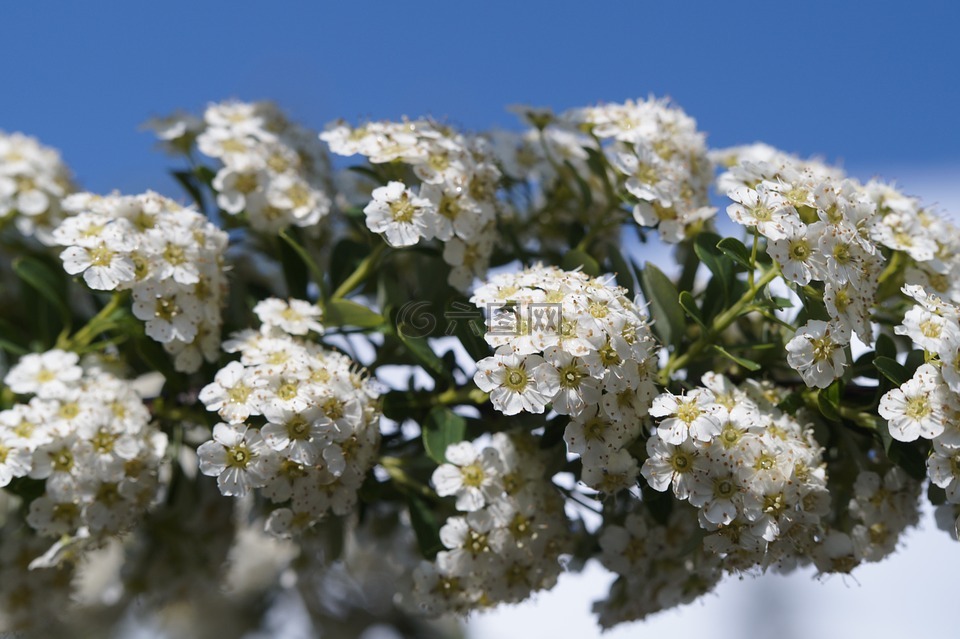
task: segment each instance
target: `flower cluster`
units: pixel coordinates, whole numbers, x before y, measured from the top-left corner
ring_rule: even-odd
[[[425,613],[466,612],[476,608],[522,601],[533,592],[553,587],[561,570],[559,556],[571,549],[563,499],[546,477],[546,468],[535,439],[525,434],[495,433],[489,446],[465,442],[450,445],[445,452],[448,463],[440,465],[432,475],[438,496],[457,496],[456,506],[464,515],[449,518],[440,530],[440,539],[445,549],[439,552],[434,562],[424,562],[414,573],[413,603]]]
[[[709,373],[702,379],[704,385],[679,396],[664,392],[655,399],[649,413],[661,419],[654,434],[647,441],[648,458],[640,471],[651,487],[662,492],[671,489],[676,498],[697,507],[700,525],[708,531],[717,531],[704,542],[711,551],[726,556],[726,568],[746,569],[756,564],[765,566],[808,550],[824,516],[829,512],[830,499],[819,446],[813,438],[812,430],[777,408],[767,395],[777,391],[751,382],[740,388],[721,375]]]
[[[638,473],[637,463],[625,448],[643,433],[643,421],[656,390],[653,380],[656,367],[655,343],[643,316],[621,287],[578,271],[570,272],[551,267],[538,266],[519,272],[495,276],[474,292],[471,302],[488,311],[487,343],[496,349],[495,354],[480,361],[474,380],[481,389],[489,393],[493,406],[507,416],[522,412],[544,413],[548,404],[558,414],[570,417],[564,436],[569,452],[581,455],[583,465],[582,482],[608,493],[633,485]]]
[[[599,535],[600,561],[605,567],[619,576],[612,585],[606,600],[594,602],[593,609],[602,628],[610,628],[620,623],[641,619],[650,614],[690,602],[713,589],[722,577],[721,558],[717,554],[705,551],[702,543],[696,543],[700,533],[695,512],[690,509],[674,508],[665,524],[656,521],[647,508],[635,502],[634,512],[627,515],[622,524],[606,524]]]
[[[854,485],[854,496],[849,503],[849,510],[855,522],[850,533],[857,561],[878,562],[894,552],[901,534],[906,528],[916,525],[919,519],[919,499],[923,483],[909,477],[903,470],[897,467],[891,467],[883,474],[870,470],[860,471]]]
[[[247,330],[236,334],[222,346],[229,353],[240,353],[240,360],[229,363],[216,374],[214,381],[200,391],[199,399],[225,421],[214,427],[212,439],[199,446],[200,469],[204,474],[217,477],[220,490],[224,495],[240,497],[256,488],[276,506],[267,523],[268,530],[282,537],[293,534],[311,525],[328,513],[345,514],[353,508],[359,488],[375,460],[379,444],[378,391],[345,355],[326,350],[314,342],[294,337],[318,329],[316,308],[304,301],[267,299],[256,308],[262,323],[260,331]]]
[[[169,148],[181,152],[189,152],[194,142],[201,153],[223,163],[212,182],[219,208],[231,216],[244,213],[251,226],[258,231],[274,233],[290,226],[308,227],[316,225],[331,210],[331,200],[328,195],[330,174],[326,155],[314,132],[291,122],[270,102],[251,103],[228,101],[208,106],[202,120],[189,115],[177,114],[148,123]]]
[[[926,462],[931,482],[946,491],[946,500],[952,504],[960,504],[960,307],[928,292],[920,285],[908,285],[902,290],[917,302],[905,315],[896,332],[907,336],[926,353],[929,362],[918,367],[909,381],[886,393],[881,399],[878,410],[880,416],[886,419],[891,437],[899,441],[910,442],[922,438],[932,441],[932,450]]]
[[[8,134],[0,131],[0,227],[13,216],[18,233],[28,237],[35,237],[44,244],[52,244],[51,233],[63,217],[59,200],[73,190],[69,171],[56,150],[42,145],[34,138],[18,133]]]
[[[871,229],[877,221],[874,204],[856,181],[831,179],[816,163],[793,163],[776,154],[772,161],[745,161],[721,176],[720,181],[733,186],[726,194],[733,202],[726,210],[733,221],[751,229],[767,240],[766,251],[777,263],[784,278],[796,287],[805,287],[816,281],[822,288],[822,298],[829,320],[809,319],[787,345],[787,360],[809,386],[825,387],[841,376],[848,362],[844,351],[854,331],[865,344],[873,344],[873,330],[869,320],[885,259],[871,236]]]
[[[64,209],[71,213],[53,232],[54,242],[65,247],[60,256],[68,274],[81,274],[89,287],[95,290],[131,290],[133,302],[133,314],[145,323],[146,334],[163,345],[173,356],[177,370],[188,372],[197,370],[204,359],[215,361],[219,355],[221,312],[227,284],[223,265],[228,236],[195,210],[183,207],[155,193],[149,192],[138,196],[74,194],[64,200]]]
[[[620,104],[606,104],[576,109],[561,115],[559,121],[586,131],[599,140],[611,142],[605,151],[611,163],[623,177],[625,189],[637,200],[632,213],[640,226],[657,227],[661,238],[666,242],[675,243],[689,236],[692,228],[698,228],[715,214],[715,209],[709,206],[708,190],[713,178],[712,165],[708,158],[705,137],[697,128],[695,120],[666,100],[633,100]]]
[[[0,413],[0,486],[7,486],[19,478],[42,481],[42,494],[30,502],[26,522],[42,535],[101,538],[122,532],[131,527],[158,496],[160,488],[159,473],[168,438],[152,424],[150,413],[129,383],[116,377],[95,364],[82,366],[76,353],[53,350],[40,354],[25,355],[8,373],[3,381],[14,394],[34,396],[26,403],[20,403]]]
[[[824,388],[840,377],[848,364],[846,350],[854,333],[864,344],[873,345],[874,331],[871,320],[887,259],[884,252],[911,260],[912,267],[906,270],[908,281],[932,285],[938,290],[955,296],[949,275],[960,271],[956,248],[960,247],[960,229],[920,208],[916,200],[876,181],[863,185],[815,161],[804,162],[761,146],[731,151],[740,160],[717,179],[734,202],[726,209],[731,219],[765,237],[767,253],[775,260],[785,280],[799,289],[816,291],[812,298],[822,297],[823,319],[809,319],[786,346],[788,364],[799,372],[808,385]]]
[[[404,247],[435,238],[443,243],[443,258],[452,268],[449,278],[450,285],[466,290],[475,277],[484,277],[497,236],[495,222],[498,205],[497,196],[501,175],[484,140],[459,133],[432,121],[417,120],[400,122],[371,122],[355,129],[342,122],[332,123],[320,137],[329,144],[332,152],[343,156],[364,155],[373,165],[385,165],[397,178],[373,190],[372,199],[364,209],[367,227],[375,233],[381,234],[390,246]]]

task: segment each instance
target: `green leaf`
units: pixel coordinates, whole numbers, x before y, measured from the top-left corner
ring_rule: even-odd
[[[37,259],[30,257],[18,257],[13,262],[13,268],[17,275],[28,285],[32,288],[56,310],[63,324],[68,327],[71,322],[71,314],[66,302],[67,296],[66,280],[62,273],[53,271],[49,265]]]
[[[332,288],[336,289],[357,267],[369,251],[369,245],[354,240],[350,238],[342,238],[334,247],[330,255],[329,270]]]
[[[679,299],[678,300],[680,305],[690,318],[703,328],[708,328],[702,318],[693,295],[688,291],[682,291],[679,295]]]
[[[696,236],[694,243],[694,250],[697,256],[700,260],[710,271],[714,275],[718,277],[722,277],[732,273],[732,264],[717,247],[722,238],[716,234],[708,232],[703,232]]]
[[[574,249],[566,253],[561,261],[561,265],[564,270],[574,270],[582,267],[582,271],[587,274],[593,276],[597,276],[601,274],[601,269],[598,261],[584,251]]]
[[[283,229],[279,233],[280,237],[295,254],[312,275],[317,285],[322,287],[324,284],[323,274],[308,252],[297,240],[291,233],[296,231]],[[306,272],[301,268],[296,268],[296,261],[289,256],[287,251],[281,251],[281,256],[283,263],[285,275],[288,275],[287,270],[291,269],[293,276],[298,283],[302,279],[304,293],[303,297],[305,298],[306,283]]]
[[[361,328],[374,328],[383,325],[385,321],[383,316],[363,305],[346,299],[335,299],[327,302],[324,309],[323,324],[330,326],[355,326]]]
[[[894,359],[888,357],[878,356],[874,358],[874,365],[880,373],[898,387],[904,383],[909,379],[905,368]]]
[[[892,359],[896,359],[897,349],[894,340],[887,334],[882,333],[877,336],[875,348],[876,355]]]
[[[445,453],[448,446],[464,440],[466,431],[466,419],[444,406],[437,406],[430,411],[422,427],[422,436],[424,447],[429,457],[439,464],[446,463]]]
[[[444,548],[439,536],[440,524],[435,512],[426,501],[414,495],[408,495],[407,500],[412,527],[414,531],[421,552],[426,559],[431,560],[435,558],[438,552]]]
[[[457,337],[469,355],[476,361],[484,358],[490,355],[491,348],[484,339],[486,328],[482,314],[478,313],[477,317],[460,316],[460,308],[466,308],[466,303],[460,306],[452,308],[446,317],[448,329],[452,327],[453,335]]]
[[[377,184],[384,184],[383,180],[376,170],[368,166],[362,165],[358,165],[349,167],[348,170],[368,178]]]
[[[196,178],[193,172],[188,170],[171,171],[171,174],[180,185],[190,196],[201,211],[205,211],[205,204]]]
[[[564,160],[564,164],[568,169],[576,181],[579,189],[584,209],[591,209],[593,201],[591,188],[578,171],[569,160]]]
[[[842,388],[842,384],[839,380],[834,382],[826,388],[819,391],[817,397],[819,408],[824,417],[832,421],[841,421],[840,408],[840,399]]]
[[[729,237],[720,240],[717,244],[717,248],[747,270],[752,270],[753,266],[751,263],[751,253],[744,244],[735,238]]]
[[[293,298],[302,299],[307,299],[307,289],[309,281],[308,272],[296,250],[289,243],[279,243],[279,256],[288,295]],[[285,235],[281,233],[282,238],[287,239]]]
[[[892,440],[887,452],[889,459],[902,468],[911,477],[919,481],[925,481],[927,473],[926,461],[929,447],[927,440],[922,439],[910,443]]]
[[[608,254],[612,269],[616,276],[617,284],[625,288],[628,296],[631,300],[635,297],[636,293],[633,275],[631,270],[629,264],[617,246],[611,244],[607,246]]]
[[[777,408],[782,411],[792,415],[805,404],[804,401],[802,392],[798,391],[794,391],[786,396],[786,397],[777,404]]]
[[[642,502],[646,506],[654,520],[662,525],[667,526],[674,504],[671,491],[659,492],[652,488],[645,482],[641,482]]]
[[[678,346],[685,332],[686,326],[685,314],[679,303],[679,295],[676,288],[668,277],[651,263],[647,262],[640,275],[640,283],[645,297],[649,304],[651,316],[653,320],[652,329],[664,344]]]
[[[946,501],[946,494],[945,489],[935,485],[931,482],[928,486],[927,495],[931,504],[935,506],[943,505]]]
[[[30,351],[27,349],[12,342],[1,336],[0,337],[0,349],[4,350],[14,355],[21,356],[28,354]]]
[[[708,287],[715,290],[719,287],[722,297],[722,308],[728,306],[731,300],[731,293],[730,284],[734,279],[736,271],[735,264],[717,248],[717,243],[721,240],[721,236],[708,232],[702,232],[696,238],[694,244],[694,252],[701,262],[706,266],[713,276]],[[709,299],[716,296],[708,296]]]
[[[926,356],[923,350],[915,349],[908,353],[904,363],[905,379],[907,380],[912,378],[918,368],[926,362]]]
[[[408,330],[405,335],[405,324],[399,320],[396,326],[396,334],[406,348],[408,352],[412,354],[420,365],[435,378],[441,377],[448,380],[452,380],[452,373],[447,368],[444,362],[433,350],[426,338],[416,336]]]
[[[713,345],[713,349],[718,353],[734,362],[749,371],[753,372],[758,370],[762,367],[759,363],[740,357],[734,355],[718,345]]]

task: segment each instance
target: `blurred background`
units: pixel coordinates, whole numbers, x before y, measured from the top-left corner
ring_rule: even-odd
[[[328,121],[430,115],[467,129],[519,128],[506,106],[519,103],[565,108],[650,95],[669,96],[697,120],[714,148],[760,140],[801,156],[818,155],[862,179],[882,175],[946,214],[960,214],[960,39],[960,4],[944,1],[845,3],[810,1],[802,3],[736,2],[475,2],[331,3],[275,1],[270,3],[118,2],[45,2],[5,3],[0,14],[0,129],[25,132],[60,150],[82,186],[96,192],[156,190],[179,198],[181,194],[166,172],[171,162],[153,149],[153,135],[138,128],[147,118],[183,108],[197,113],[209,101],[275,99],[293,119],[320,130]],[[905,549],[884,563],[863,566],[852,575],[816,582],[809,570],[787,578],[729,579],[703,601],[613,630],[607,637],[658,636],[666,632],[717,637],[903,636],[922,630],[953,637],[957,629],[953,612],[960,547],[936,528],[928,511],[920,527],[905,536]],[[589,609],[591,600],[602,597],[611,578],[591,563],[583,574],[563,576],[557,589],[526,604],[472,617],[466,632],[475,637],[600,636]],[[294,605],[277,620],[276,631],[287,637],[299,633]]]

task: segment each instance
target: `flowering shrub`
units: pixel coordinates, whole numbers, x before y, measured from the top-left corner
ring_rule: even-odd
[[[691,601],[728,575],[813,565],[819,573],[847,573],[895,552],[901,532],[918,522],[921,499],[930,499],[942,527],[956,537],[960,500],[960,228],[887,183],[858,181],[819,161],[797,158],[762,144],[711,151],[693,119],[667,101],[649,99],[562,112],[519,108],[526,131],[470,134],[433,120],[331,124],[321,134],[292,123],[273,104],[226,102],[149,123],[176,163],[183,197],[80,193],[56,152],[21,134],[0,134],[0,611],[0,629],[66,634],[77,622],[106,629],[134,615],[172,623],[188,614],[190,633],[230,636],[258,627],[278,596],[298,596],[319,631],[330,624],[357,634],[373,622],[412,625],[427,636],[444,630],[427,619],[523,600],[594,558],[618,576],[607,598],[593,605],[604,628]]]

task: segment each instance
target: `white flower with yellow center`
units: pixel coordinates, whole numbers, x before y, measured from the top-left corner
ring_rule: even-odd
[[[245,496],[250,489],[263,486],[266,480],[265,471],[265,457],[271,454],[257,430],[249,428],[245,425],[230,425],[221,423],[215,426],[213,433],[213,440],[204,443],[197,450],[200,469],[203,474],[217,477],[221,493],[228,496]]]
[[[506,415],[514,415],[522,411],[533,413],[543,413],[548,400],[538,387],[533,371],[545,361],[538,355],[523,356],[511,354],[496,354],[478,362],[478,370],[474,377],[474,381],[481,390],[490,393],[490,398],[494,407]]]
[[[944,392],[945,386],[937,369],[931,365],[925,364],[919,367],[911,379],[896,389],[892,389],[881,398],[877,413],[887,420],[890,433],[894,439],[907,442],[915,440],[920,437],[931,439],[941,434],[944,430]]]
[[[364,209],[367,227],[372,231],[383,235],[388,244],[394,247],[402,247],[414,245],[422,238],[428,239],[434,236],[432,216],[436,214],[433,205],[429,200],[416,195],[401,182],[391,181],[386,186],[375,189],[372,193],[373,199]]]
[[[277,298],[267,298],[257,303],[253,310],[262,323],[262,331],[266,334],[270,334],[275,328],[290,335],[305,335],[311,330],[320,334],[323,334],[323,327],[318,321],[322,313],[320,308],[316,305],[306,301],[297,299],[282,300]]]
[[[458,442],[447,447],[445,454],[448,463],[440,465],[433,473],[432,480],[439,496],[456,496],[456,509],[468,512],[476,511],[499,498],[503,492],[503,469],[501,459],[496,449],[489,447],[480,451],[473,445],[468,442]]]
[[[42,398],[61,398],[66,396],[68,392],[81,377],[84,371],[78,365],[79,358],[76,353],[59,350],[52,350],[39,354],[30,354],[23,356],[17,364],[8,372],[3,381],[14,393],[21,394],[33,393]]]
[[[653,417],[663,418],[657,429],[658,435],[667,443],[677,445],[683,443],[688,437],[701,441],[708,441],[720,432],[721,426],[717,416],[722,407],[716,404],[714,394],[707,389],[697,388],[685,395],[677,396],[667,393],[663,393],[654,399],[650,412]]]
[[[786,345],[788,364],[798,372],[808,386],[825,388],[842,375],[843,370],[846,365],[846,356],[844,348],[849,342],[850,336],[849,328],[835,322],[828,323],[820,320],[809,320]]]

